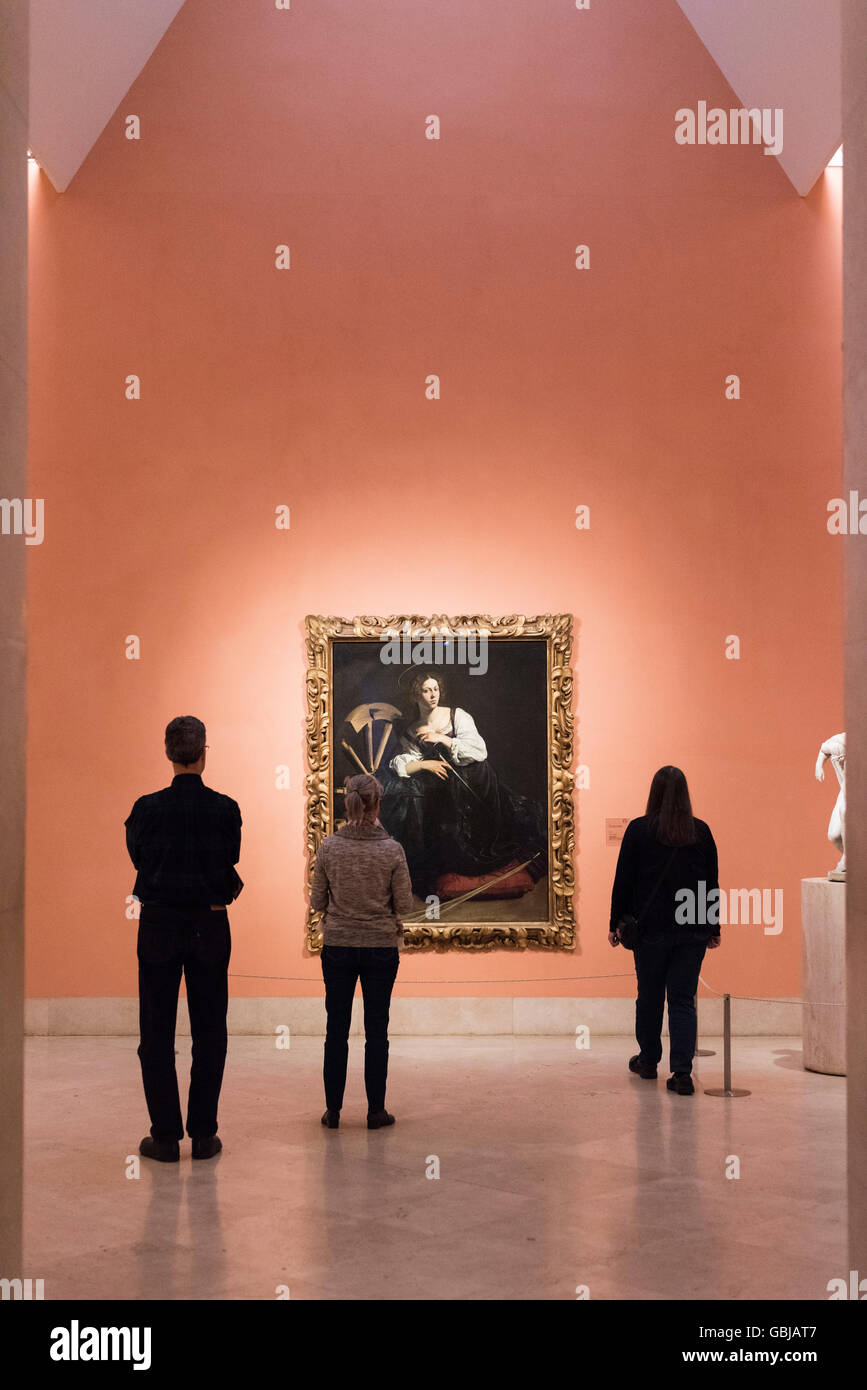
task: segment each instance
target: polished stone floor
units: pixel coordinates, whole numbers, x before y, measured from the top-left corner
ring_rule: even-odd
[[[753,1091],[747,1099],[711,1099],[700,1088],[721,1084],[719,1055],[699,1061],[695,1097],[677,1097],[664,1087],[627,1074],[628,1038],[595,1037],[590,1050],[578,1050],[572,1037],[399,1038],[392,1041],[388,1104],[398,1118],[392,1130],[366,1130],[359,1044],[352,1051],[347,1098],[339,1131],[321,1128],[321,1038],[297,1038],[283,1051],[268,1037],[232,1037],[220,1115],[224,1152],[214,1161],[192,1163],[186,1141],[178,1166],[140,1161],[140,1176],[128,1177],[128,1159],[147,1130],[134,1037],[28,1039],[25,1223],[26,1275],[44,1279],[46,1299],[275,1299],[279,1290],[293,1299],[570,1300],[586,1285],[591,1299],[826,1299],[828,1279],[846,1275],[844,1133],[845,1080],[803,1071],[799,1039],[749,1039],[736,1042],[734,1083]],[[187,1075],[189,1041],[179,1040],[179,1072]]]

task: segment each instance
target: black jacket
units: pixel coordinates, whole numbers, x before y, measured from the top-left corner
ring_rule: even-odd
[[[234,900],[243,885],[234,867],[240,856],[242,820],[237,802],[207,787],[197,773],[176,774],[169,787],[137,799],[125,823],[127,847],[137,873],[133,894],[143,903],[187,903],[225,905]]]
[[[695,844],[679,847],[641,921],[641,934],[654,935],[675,930],[707,936],[719,935],[719,894],[717,849],[708,824],[696,818],[697,840]],[[652,832],[646,815],[629,821],[620,849],[613,887],[609,930],[613,931],[620,917],[629,914],[639,917],[651,897],[654,887],[672,852],[672,847],[661,843]]]

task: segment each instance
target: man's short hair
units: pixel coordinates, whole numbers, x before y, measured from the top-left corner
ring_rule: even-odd
[[[195,716],[182,716],[174,719],[167,725],[165,732],[165,748],[168,759],[173,763],[188,766],[197,763],[204,752],[206,740],[206,726]]]

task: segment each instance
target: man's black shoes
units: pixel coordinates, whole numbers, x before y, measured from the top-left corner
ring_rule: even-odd
[[[384,1109],[376,1112],[369,1112],[367,1118],[367,1129],[377,1129],[395,1124],[395,1117]]]
[[[216,1136],[209,1137],[192,1137],[192,1159],[210,1159],[222,1150],[222,1144],[220,1138]]]
[[[179,1144],[178,1140],[162,1139],[157,1139],[151,1136],[147,1136],[140,1142],[140,1153],[144,1156],[160,1162],[178,1162],[180,1155]]]
[[[140,1153],[144,1156],[160,1162],[178,1162],[180,1157],[180,1148],[178,1140],[158,1139],[148,1135],[140,1142]],[[192,1139],[192,1158],[197,1159],[210,1159],[222,1150],[221,1140],[216,1136]]]

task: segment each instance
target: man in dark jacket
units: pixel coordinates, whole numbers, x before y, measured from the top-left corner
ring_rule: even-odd
[[[181,975],[185,976],[193,1055],[185,1130],[192,1140],[192,1158],[211,1158],[223,1148],[217,1133],[217,1109],[227,1049],[228,964],[232,947],[226,905],[237,897],[243,885],[234,867],[240,857],[241,817],[237,802],[203,785],[202,778],[207,752],[205,724],[191,715],[172,719],[165,731],[165,750],[175,774],[169,787],[137,799],[125,824],[127,847],[137,873],[133,894],[141,903],[138,937],[140,1016],[140,1062],[152,1133],[139,1144],[142,1155],[164,1162],[179,1161],[179,1142],[184,1137],[174,1053],[177,1008]]]

